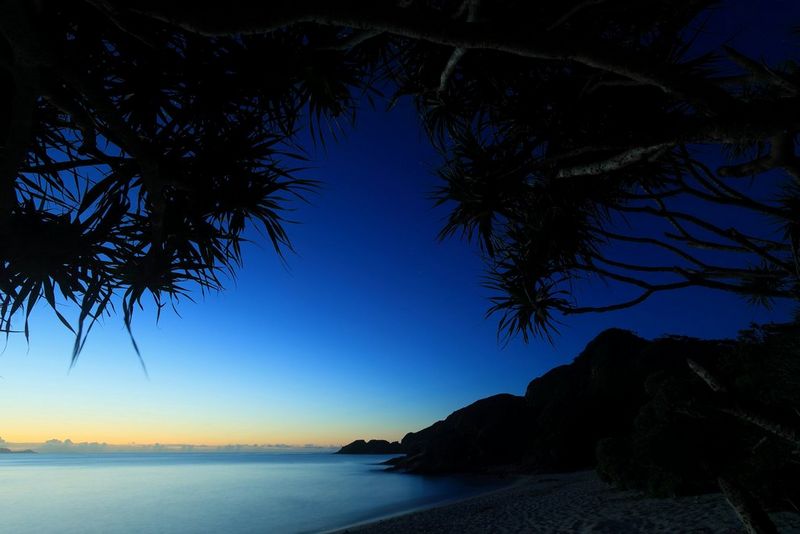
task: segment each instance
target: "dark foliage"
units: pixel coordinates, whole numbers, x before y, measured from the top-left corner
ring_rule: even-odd
[[[290,200],[306,193],[314,182],[297,173],[304,157],[296,133],[306,127],[318,141],[333,137],[353,118],[355,97],[379,85],[416,100],[429,136],[444,158],[437,200],[451,211],[441,236],[463,234],[483,248],[489,269],[487,284],[497,291],[491,306],[505,335],[550,335],[562,315],[619,309],[637,304],[658,292],[693,287],[732,291],[760,304],[797,296],[798,164],[794,141],[800,126],[800,74],[792,57],[778,65],[766,65],[732,49],[694,50],[691,45],[712,2],[705,0],[555,2],[418,0],[398,2],[296,0],[269,2],[129,2],[122,0],[2,0],[0,10],[0,234],[3,238],[0,280],[0,330],[12,332],[11,317],[25,318],[42,298],[76,334],[75,356],[95,319],[119,305],[127,326],[146,296],[160,308],[195,291],[218,290],[240,265],[243,231],[254,223],[279,252],[289,249],[284,216]],[[578,302],[581,281],[595,278],[616,284],[623,296],[614,302]],[[699,149],[705,145],[729,162],[712,170]],[[753,187],[743,178],[772,172],[768,186]],[[78,303],[78,318],[63,315],[62,302]],[[635,231],[643,219],[653,219],[645,234]],[[630,248],[649,261],[630,261]]]
[[[507,2],[479,4],[479,19],[516,29],[519,20],[572,61],[503,52],[491,47],[466,51],[444,86],[437,82],[450,52],[420,40],[406,47],[397,76],[406,91],[415,95],[429,134],[444,157],[437,199],[452,209],[442,236],[462,234],[482,247],[489,267],[487,285],[497,292],[489,312],[500,316],[500,333],[510,336],[546,335],[557,327],[559,315],[616,310],[635,305],[659,292],[698,286],[729,291],[766,306],[775,298],[797,298],[794,238],[797,167],[794,118],[771,114],[795,98],[799,76],[794,62],[773,69],[732,50],[693,50],[691,46],[708,2],[608,2],[546,3]],[[617,286],[624,297],[612,302],[582,303],[575,291],[582,281],[600,278]],[[756,187],[741,179],[775,169],[784,174],[778,181],[784,192]],[[711,170],[699,145],[711,145],[732,164]],[[636,261],[629,259],[631,246],[639,250]]]
[[[261,36],[207,38],[136,18],[117,20],[113,6],[100,2],[64,2],[3,2],[0,56],[6,120],[0,124],[0,139],[4,139],[0,231],[3,263],[0,267],[0,330],[11,331],[11,317],[24,310],[25,319],[42,296],[77,337],[73,359],[78,354],[94,321],[114,305],[119,295],[126,327],[145,296],[151,296],[158,308],[192,292],[220,289],[225,276],[232,276],[240,264],[244,228],[254,223],[280,254],[290,247],[283,217],[291,198],[301,198],[315,183],[296,174],[305,156],[295,137],[305,113],[315,134],[352,119],[353,93],[371,77],[364,66],[339,52],[322,50],[314,42],[330,39],[331,30],[296,26]],[[62,299],[79,304],[79,316],[74,324],[59,311]]]
[[[717,491],[717,477],[724,476],[738,481],[769,506],[796,511],[800,496],[800,466],[796,444],[733,415],[728,411],[733,402],[750,412],[765,414],[788,427],[797,426],[800,397],[797,381],[800,371],[797,357],[798,339],[796,326],[758,328],[743,333],[737,343],[726,344],[722,351],[710,351],[698,356],[706,367],[715,370],[717,378],[729,385],[725,396],[714,393],[687,366],[661,370],[648,378],[646,385],[648,399],[637,415],[630,433],[605,440],[597,446],[598,473],[619,486],[644,490],[658,496],[686,495]]]

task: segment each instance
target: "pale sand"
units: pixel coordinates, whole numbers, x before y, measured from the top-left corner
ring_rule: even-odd
[[[529,533],[607,533],[611,534],[640,533],[738,533],[742,530],[735,514],[721,495],[713,494],[694,497],[659,499],[647,498],[636,492],[617,490],[601,481],[593,471],[575,473],[527,477],[512,487],[451,504],[412,513],[338,531],[339,533],[382,534],[434,533],[438,534]],[[800,514],[783,512],[771,515],[782,533],[800,532]]]

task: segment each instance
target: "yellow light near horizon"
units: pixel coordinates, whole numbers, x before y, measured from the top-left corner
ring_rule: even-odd
[[[332,424],[322,428],[307,428],[286,426],[247,428],[251,425],[233,425],[215,422],[181,421],[174,422],[156,421],[95,420],[78,416],[67,419],[46,419],[40,416],[32,419],[0,419],[1,437],[10,443],[42,443],[50,439],[71,440],[76,443],[83,442],[94,442],[118,445],[135,444],[185,444],[218,446],[232,444],[285,444],[295,446],[310,444],[325,446],[345,444],[360,438],[367,439],[380,438],[397,440],[406,432],[395,429],[368,429],[360,425]]]
[[[425,417],[420,421],[410,417],[389,419],[384,406],[375,406],[360,399],[351,405],[336,397],[337,391],[314,397],[307,388],[282,388],[264,378],[270,387],[242,386],[231,378],[226,382],[220,379],[204,382],[197,377],[165,372],[153,381],[110,379],[99,375],[73,376],[64,381],[62,370],[44,376],[32,365],[4,380],[0,392],[0,405],[7,407],[0,412],[0,437],[11,443],[41,443],[52,439],[125,445],[133,443],[146,444],[228,445],[235,444],[342,445],[357,439],[400,439],[407,431],[420,429],[433,418]]]

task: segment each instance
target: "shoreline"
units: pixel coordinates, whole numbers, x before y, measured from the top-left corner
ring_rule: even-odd
[[[378,524],[387,521],[401,518],[415,514],[422,513],[432,510],[436,510],[460,504],[475,499],[479,499],[519,487],[523,487],[529,483],[532,475],[508,475],[509,483],[474,495],[452,497],[443,500],[417,506],[411,508],[366,519],[322,531],[316,534],[344,534],[354,532],[360,532],[363,528]],[[409,474],[406,476],[421,476],[419,475]]]
[[[655,499],[634,491],[616,489],[600,480],[593,470],[571,473],[521,476],[510,485],[481,494],[357,523],[324,532],[328,534],[394,534],[417,533],[456,534],[555,532],[641,533],[695,531],[707,533],[731,534],[743,531],[736,515],[720,493],[686,497]],[[800,514],[789,512],[769,514],[781,532],[800,532]]]

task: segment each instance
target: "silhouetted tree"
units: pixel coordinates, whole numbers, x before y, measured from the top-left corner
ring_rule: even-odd
[[[333,49],[388,58],[383,73],[398,84],[400,94],[415,95],[430,135],[445,157],[439,201],[456,203],[443,235],[462,232],[480,242],[490,264],[490,284],[499,291],[491,311],[501,313],[500,328],[508,334],[546,333],[554,327],[554,315],[609,311],[632,306],[659,292],[700,286],[743,294],[756,301],[797,297],[797,176],[800,172],[794,148],[798,121],[798,71],[792,59],[771,67],[730,48],[694,51],[692,43],[700,29],[698,19],[714,2],[661,0],[647,3],[613,0],[538,3],[461,1],[341,2],[333,6],[317,0],[271,3],[268,9],[243,2],[234,9],[217,3],[191,10],[182,5],[131,5],[131,11],[199,35],[262,35],[289,26],[309,24],[338,30]],[[621,301],[582,305],[573,298],[572,283],[585,277],[599,277],[639,291]],[[743,178],[777,170],[785,174],[759,195],[747,190]],[[668,226],[656,232],[636,233],[623,222],[651,217]],[[698,148],[705,146],[722,153],[729,163],[712,170]],[[655,263],[622,261],[615,251],[632,246]]]
[[[289,244],[280,223],[281,193],[295,194],[312,185],[286,167],[301,115],[307,111],[313,125],[353,114],[353,88],[367,88],[374,77],[394,81],[399,95],[414,95],[432,140],[445,158],[438,200],[453,207],[442,236],[462,232],[480,243],[490,265],[490,284],[499,291],[491,311],[502,313],[500,328],[508,334],[548,333],[555,315],[615,310],[637,304],[658,292],[696,286],[731,291],[759,300],[797,296],[798,161],[794,149],[800,99],[796,63],[768,66],[733,50],[692,52],[693,24],[712,2],[661,0],[645,4],[619,0],[558,3],[451,1],[341,2],[334,7],[322,1],[210,3],[189,8],[182,2],[31,2],[3,1],[3,86],[5,93],[2,212],[4,231],[3,329],[10,329],[10,317],[45,296],[55,310],[54,289],[82,304],[81,322],[106,310],[115,291],[122,291],[126,325],[143,294],[150,292],[161,306],[165,295],[183,294],[186,282],[219,288],[218,269],[231,269],[240,261],[239,240],[247,219],[262,221],[276,249]],[[595,276],[637,289],[638,293],[618,302],[580,305],[570,291],[574,280]],[[731,163],[712,170],[701,152],[703,145],[726,155]],[[745,177],[781,170],[768,186],[748,191]],[[615,255],[627,246],[656,261],[632,261]],[[624,223],[649,217],[667,224],[647,223],[640,233]]]
[[[150,294],[158,307],[192,290],[220,289],[222,271],[232,272],[240,264],[242,234],[248,221],[259,223],[278,253],[289,245],[281,214],[289,197],[301,197],[314,183],[295,174],[304,154],[294,139],[305,111],[315,131],[352,118],[353,92],[369,81],[370,74],[361,63],[316,44],[329,42],[335,35],[334,29],[288,28],[260,36],[208,38],[120,12],[113,5],[100,2],[42,2],[14,1],[0,3],[0,89],[2,93],[0,183],[0,294],[0,329],[9,332],[14,314],[23,313],[28,335],[27,315],[43,297],[63,323],[77,333],[73,359],[77,356],[95,319],[114,305],[114,295],[120,295],[125,323],[130,329],[131,316],[143,297]],[[80,313],[75,326],[58,310],[57,297],[80,304]]]
[[[548,334],[559,315],[614,310],[634,305],[659,292],[696,286],[731,291],[761,302],[797,295],[798,162],[794,147],[799,114],[798,71],[793,61],[770,67],[733,50],[694,51],[697,20],[712,2],[601,0],[551,3],[454,1],[346,2],[195,3],[94,0],[63,2],[2,1],[3,150],[0,207],[3,228],[2,329],[9,331],[16,312],[28,313],[42,296],[56,311],[55,293],[81,304],[76,355],[86,335],[84,324],[107,310],[119,292],[126,324],[143,296],[151,293],[159,307],[197,283],[203,289],[220,288],[220,270],[233,271],[240,261],[240,236],[248,220],[260,221],[277,250],[289,244],[280,219],[286,195],[298,195],[313,185],[292,172],[302,152],[295,135],[305,115],[317,135],[354,114],[354,90],[368,90],[378,78],[416,99],[431,138],[444,157],[438,201],[452,208],[443,236],[462,232],[479,243],[487,257],[501,331],[509,335]],[[637,290],[612,303],[578,303],[572,290],[576,280],[595,277]],[[712,169],[702,150],[720,153],[729,163]],[[742,178],[771,172],[764,187]]]
[[[447,79],[438,77],[446,50],[421,44],[407,49],[408,58],[400,67],[400,80],[417,99],[430,135],[444,156],[438,201],[454,206],[442,235],[462,233],[481,244],[490,266],[490,286],[498,291],[491,311],[501,315],[500,328],[509,335],[547,334],[561,315],[618,310],[635,305],[659,292],[694,287],[732,291],[758,302],[797,297],[798,160],[794,152],[800,77],[793,61],[773,68],[752,60],[730,48],[718,55],[693,51],[693,23],[706,2],[580,2],[565,12],[559,3],[481,4],[477,11],[486,24],[502,26],[520,20],[539,41],[568,50],[562,58],[503,53],[487,46],[464,53]],[[575,282],[596,277],[616,284],[618,301],[578,302]],[[746,178],[763,174],[755,184]],[[713,161],[728,161],[712,169]]]
[[[120,300],[125,325],[148,293],[159,307],[188,292],[220,289],[222,272],[233,273],[240,263],[242,234],[248,222],[259,223],[278,252],[289,246],[281,215],[288,197],[300,196],[314,184],[296,174],[303,153],[296,136],[305,116],[316,138],[353,116],[356,91],[368,91],[379,81],[416,100],[429,135],[444,158],[437,201],[452,208],[442,236],[462,233],[479,243],[489,265],[489,285],[497,290],[490,312],[500,313],[500,330],[507,335],[549,335],[560,315],[617,310],[638,304],[658,292],[697,287],[731,291],[759,302],[798,297],[798,242],[800,235],[800,164],[794,148],[800,124],[800,72],[793,58],[771,66],[729,48],[699,51],[693,44],[710,0],[574,0],[562,2],[451,0],[300,0],[203,2],[132,0],[0,0],[0,330],[12,331],[11,318],[28,315],[42,297],[76,336],[74,361],[94,321]],[[578,303],[574,284],[588,277],[613,282],[625,294],[615,302]],[[57,297],[80,304],[75,324],[58,311]]]

